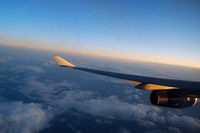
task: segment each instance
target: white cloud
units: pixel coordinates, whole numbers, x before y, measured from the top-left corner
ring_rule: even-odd
[[[49,60],[44,62],[44,66],[48,66],[56,64],[57,63],[53,60]]]
[[[33,72],[37,74],[44,73],[45,71],[41,68],[37,66],[24,65],[20,65],[18,66],[14,67],[16,68],[11,68],[11,71],[14,71],[16,73],[31,72]]]
[[[169,122],[173,125],[176,125],[176,127],[187,131],[187,130],[193,132],[195,132],[200,131],[200,120],[193,117],[182,115],[178,116],[180,115],[173,114],[175,115],[171,115],[171,116],[166,118],[166,121],[171,121]],[[180,124],[177,124],[178,123]]]
[[[0,63],[6,63],[14,59],[11,57],[0,57]]]
[[[153,112],[159,113],[162,111],[157,107],[152,106],[148,105],[140,104],[130,104],[126,102],[121,101],[118,97],[114,96],[112,96],[105,98],[91,99],[79,102],[75,107],[75,108],[91,115],[100,116],[105,118],[114,119],[133,120],[135,119],[136,120],[145,118],[150,116],[157,117],[155,113]]]
[[[8,102],[4,103],[1,103],[0,106],[0,132],[3,133],[33,133],[38,131],[42,129],[47,123],[51,115],[50,113],[42,109],[42,106],[39,104],[31,103],[15,102]]]

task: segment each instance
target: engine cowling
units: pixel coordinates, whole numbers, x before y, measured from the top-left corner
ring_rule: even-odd
[[[194,106],[197,102],[198,98],[195,98],[187,96],[174,93],[170,93],[165,91],[164,92],[160,91],[153,91],[150,96],[151,103],[154,105],[169,107],[177,108],[181,108]]]

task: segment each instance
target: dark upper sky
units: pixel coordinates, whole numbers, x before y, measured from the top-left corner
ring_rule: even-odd
[[[78,53],[82,50],[92,53],[97,53],[101,55],[106,53],[116,57],[122,56],[129,59],[135,59],[153,61],[158,62],[191,66],[200,67],[199,61],[200,57],[199,53],[200,26],[199,27],[200,19],[199,15],[200,13],[200,2],[197,0],[169,0],[165,1],[159,0],[99,0],[78,0],[74,1],[58,0],[8,0],[0,2],[0,34],[1,40],[12,40],[18,42],[27,42],[23,45],[29,45],[28,42],[32,42],[32,45],[38,47],[42,45],[46,47],[64,49],[75,49]]]

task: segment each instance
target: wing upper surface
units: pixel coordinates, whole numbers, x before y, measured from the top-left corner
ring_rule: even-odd
[[[144,76],[136,75],[124,74],[120,73],[112,72],[105,71],[92,69],[88,68],[77,67],[64,59],[64,58],[58,56],[54,56],[55,59],[58,64],[62,66],[70,67],[77,70],[80,70],[92,73],[94,73],[111,77],[120,78],[118,79],[123,79],[129,82],[137,85],[136,88],[147,90],[172,90],[176,89],[195,90],[199,90],[200,88],[200,82],[192,81],[188,81],[172,79],[165,79],[161,78]]]

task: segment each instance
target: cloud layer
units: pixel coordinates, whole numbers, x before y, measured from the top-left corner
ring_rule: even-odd
[[[21,92],[28,97],[34,99],[33,95],[40,99],[44,102],[49,106],[54,107],[54,114],[59,114],[65,111],[69,111],[73,109],[80,111],[89,115],[101,117],[106,119],[117,120],[124,120],[133,121],[139,124],[137,125],[143,127],[149,131],[153,131],[156,129],[163,133],[165,129],[171,132],[196,132],[200,129],[200,120],[190,116],[186,116],[181,112],[164,111],[163,109],[150,105],[144,104],[139,102],[138,98],[134,99],[138,102],[133,103],[132,104],[121,100],[116,96],[100,97],[96,97],[96,93],[91,91],[84,91],[77,88],[75,90],[72,86],[77,86],[66,81],[54,83],[44,83],[39,81],[35,78],[33,78],[28,81],[26,86]]]
[[[0,106],[0,132],[3,133],[30,133],[37,132],[46,126],[48,121],[51,117],[50,113],[47,112],[47,110],[42,109],[42,106],[40,104],[30,103],[27,104],[22,102],[8,102],[4,103],[1,103]]]
[[[99,96],[97,91],[93,90],[84,90],[78,82],[72,82],[65,80],[58,82],[50,80],[41,80],[39,76],[40,74],[45,73],[45,70],[37,66],[25,66],[21,65],[9,70],[10,72],[19,74],[24,73],[31,72],[31,74],[24,78],[16,78],[25,84],[16,87],[16,91],[24,96],[32,102],[16,101],[5,101],[0,103],[0,132],[5,133],[29,133],[38,132],[43,129],[47,127],[49,123],[52,119],[65,112],[70,112],[71,110],[75,110],[94,117],[99,117],[110,123],[117,120],[124,121],[129,121],[137,126],[142,128],[146,132],[169,132],[173,133],[190,132],[198,132],[200,129],[200,120],[194,117],[186,115],[182,111],[178,110],[170,110],[166,108],[162,108],[158,107],[142,102],[144,99],[141,97],[142,93],[140,90],[136,90],[128,88],[125,88],[123,93],[134,102],[130,102],[123,99],[118,95]],[[131,132],[131,129],[123,128],[118,131],[124,133]],[[116,80],[109,80],[113,82],[113,84],[123,84],[123,82]],[[102,78],[101,76],[99,80]]]

